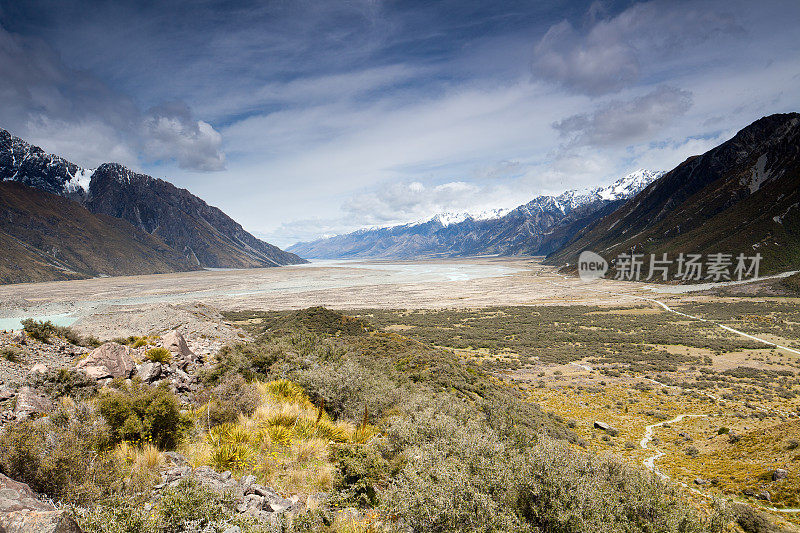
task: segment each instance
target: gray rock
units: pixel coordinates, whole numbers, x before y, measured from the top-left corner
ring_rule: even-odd
[[[87,357],[80,361],[75,368],[82,370],[91,377],[102,374],[104,372],[114,378],[122,378],[126,379],[131,377],[135,369],[135,363],[131,357],[129,348],[113,342],[108,342],[90,352]]]
[[[14,409],[14,414],[17,419],[24,419],[29,417],[34,414],[43,414],[48,413],[52,409],[53,405],[50,399],[35,392],[35,390],[27,386],[21,388],[16,397],[16,401]]]
[[[162,365],[158,362],[146,362],[137,366],[136,371],[142,381],[150,384],[160,378],[162,371]]]
[[[81,533],[81,530],[75,522],[66,512],[57,510],[52,504],[40,501],[28,485],[13,480],[0,473],[0,532],[5,533]]]
[[[237,526],[232,526],[227,528],[222,532],[225,533],[242,533],[241,527]]]
[[[772,475],[772,480],[775,481],[783,479],[786,479],[788,476],[788,471],[785,469],[781,469],[779,468],[774,471]]]
[[[602,430],[613,434],[618,432],[616,429],[609,424],[604,422],[599,421],[595,421],[593,425],[594,428]]]
[[[13,390],[4,388],[0,388],[0,402],[8,400],[14,397],[15,396],[15,392]]]
[[[278,494],[270,490],[264,490],[258,495],[263,496],[264,500],[262,507],[265,511],[276,513],[281,513],[291,509],[294,504],[295,503],[290,500],[283,498]]]
[[[44,374],[47,372],[48,368],[47,366],[41,363],[36,363],[38,364],[33,365],[30,370],[30,374]]]
[[[162,343],[163,347],[168,349],[172,353],[181,357],[195,357],[194,353],[189,348],[183,336],[176,330],[165,334],[162,338]]]

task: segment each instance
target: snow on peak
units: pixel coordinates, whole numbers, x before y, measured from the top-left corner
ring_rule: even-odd
[[[615,200],[632,197],[645,188],[651,183],[662,176],[666,172],[660,171],[656,172],[640,169],[619,179],[610,185],[605,187],[599,188],[594,191],[602,200]]]
[[[67,192],[74,192],[81,190],[87,194],[91,180],[91,177],[94,172],[94,169],[88,169],[78,168],[69,181],[65,182],[64,187]]]
[[[477,220],[487,220],[499,218],[509,212],[509,209],[496,208],[494,209],[487,209],[478,211],[464,212],[448,212],[440,213],[421,223],[437,221],[445,227],[450,225],[462,222],[468,219]]]

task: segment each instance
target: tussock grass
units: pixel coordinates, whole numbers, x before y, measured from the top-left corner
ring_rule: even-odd
[[[221,424],[206,430],[198,440],[185,444],[185,451],[195,465],[209,465],[218,470],[231,470],[237,475],[255,474],[261,481],[284,491],[309,494],[321,490],[331,490],[335,467],[331,457],[331,448],[334,444],[365,442],[377,433],[375,428],[365,423],[356,425],[345,421],[333,421],[321,407],[314,405],[302,387],[291,381],[282,379],[268,382],[256,382],[255,387],[259,397],[259,404],[250,415],[241,414],[235,422]],[[195,414],[200,421],[208,405]]]
[[[167,349],[162,347],[156,347],[148,350],[145,354],[146,359],[152,362],[168,363],[172,360],[172,356],[171,352]]]

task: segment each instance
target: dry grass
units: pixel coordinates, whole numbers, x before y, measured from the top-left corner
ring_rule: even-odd
[[[250,416],[241,415],[235,423],[218,425],[203,433],[200,440],[185,444],[185,452],[194,465],[207,464],[218,470],[231,470],[237,475],[254,474],[263,482],[287,493],[308,494],[331,489],[334,470],[330,455],[331,445],[336,443],[363,442],[375,434],[375,428],[363,425],[358,426],[345,422],[332,420],[324,410],[314,405],[300,386],[287,379],[255,384],[262,401]],[[202,420],[203,413],[198,411],[197,416]]]

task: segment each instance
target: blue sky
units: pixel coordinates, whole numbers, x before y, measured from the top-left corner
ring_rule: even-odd
[[[637,168],[668,170],[689,156],[712,148],[763,114],[800,110],[800,39],[796,39],[800,2],[690,1],[638,2],[478,2],[467,0],[435,2],[328,1],[224,2],[201,1],[157,2],[0,1],[0,127],[89,168],[110,160],[174,182],[224,210],[255,234],[280,246],[370,225],[385,225],[421,219],[442,211],[470,211],[519,205],[540,194],[606,183]]]

